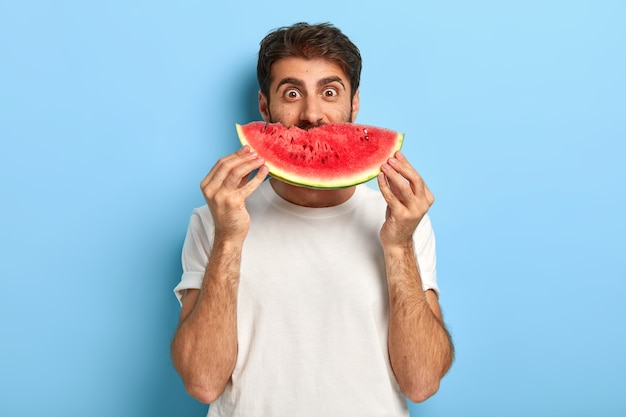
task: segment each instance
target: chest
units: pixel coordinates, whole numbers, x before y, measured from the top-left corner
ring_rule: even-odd
[[[277,220],[260,222],[252,226],[243,250],[239,292],[240,303],[257,315],[274,314],[277,320],[289,320],[284,317],[297,317],[303,320],[326,317],[330,320],[339,316],[361,316],[386,308],[387,293],[384,260],[378,238],[379,225],[350,218],[345,220],[282,218]]]

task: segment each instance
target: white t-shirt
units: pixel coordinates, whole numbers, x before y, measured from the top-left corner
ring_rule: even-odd
[[[398,386],[389,361],[387,343],[389,309],[384,260],[378,233],[385,219],[386,204],[379,192],[364,185],[358,186],[353,197],[341,205],[327,208],[306,208],[289,203],[276,194],[267,180],[246,202],[251,218],[250,229],[243,248],[237,310],[238,356],[232,377],[221,397],[209,407],[209,417],[271,417],[356,416],[361,417],[408,416],[407,403]],[[194,209],[183,248],[183,276],[175,291],[178,297],[184,289],[200,288],[213,239],[213,222],[207,206]],[[429,217],[425,215],[413,237],[424,290],[437,290],[435,240]]]

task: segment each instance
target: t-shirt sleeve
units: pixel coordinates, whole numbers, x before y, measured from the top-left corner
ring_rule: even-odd
[[[425,215],[418,226],[414,235],[414,245],[424,292],[430,289],[435,291],[439,296],[439,289],[437,281],[436,268],[436,247],[435,236],[429,216]]]
[[[182,297],[186,289],[200,289],[201,286],[212,245],[213,227],[209,209],[205,206],[194,210],[191,216],[183,246],[181,259],[183,272],[179,284],[174,288],[174,292],[179,302],[182,303]]]

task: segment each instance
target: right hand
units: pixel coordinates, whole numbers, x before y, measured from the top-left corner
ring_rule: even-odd
[[[266,177],[269,171],[264,160],[255,153],[250,151],[249,147],[245,146],[236,152],[220,159],[202,181],[200,185],[204,196],[213,217],[215,225],[215,238],[243,242],[248,232],[250,220],[246,207],[245,201],[260,185]],[[255,176],[250,177],[254,169],[259,169]]]

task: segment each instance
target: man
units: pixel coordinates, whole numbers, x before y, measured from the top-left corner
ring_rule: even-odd
[[[421,177],[400,152],[383,165],[378,180],[380,192],[364,185],[335,190],[317,190],[294,186],[273,178],[264,181],[269,171],[259,156],[245,147],[219,160],[200,185],[208,205],[194,210],[183,249],[183,278],[175,290],[182,305],[180,322],[172,343],[172,359],[189,393],[202,402],[210,403],[209,416],[305,416],[408,416],[406,398],[419,403],[434,394],[453,360],[453,347],[441,317],[435,271],[435,242],[427,212],[434,199]],[[260,85],[259,110],[265,121],[308,128],[332,122],[354,122],[358,113],[361,58],[357,47],[338,29],[329,24],[313,25],[301,23],[272,32],[261,42],[257,72]]]

